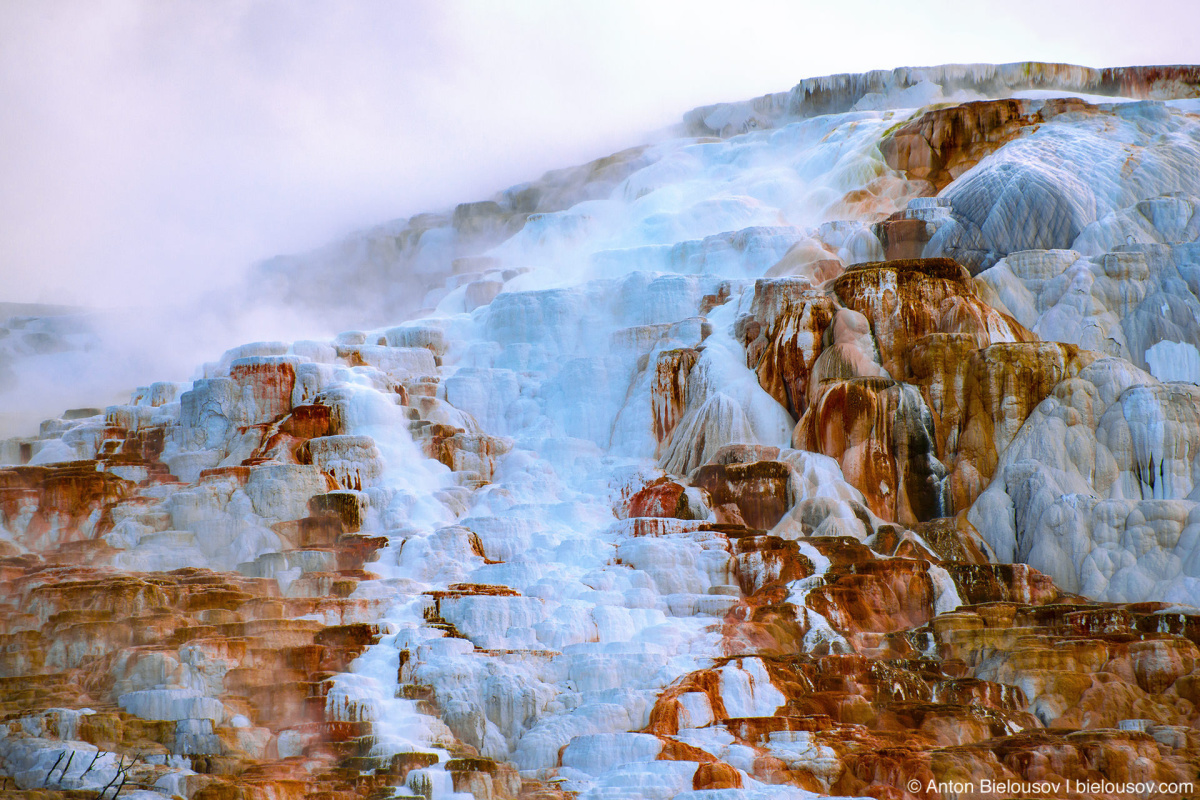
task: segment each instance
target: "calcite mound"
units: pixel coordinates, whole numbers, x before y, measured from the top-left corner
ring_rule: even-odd
[[[933,193],[938,193],[988,155],[1022,134],[1022,128],[1039,125],[1062,113],[1089,113],[1092,106],[1078,98],[1061,98],[1042,103],[1029,100],[1009,99],[972,102],[931,110],[895,130],[881,143],[881,151],[888,164],[910,176],[930,181]]]
[[[1059,383],[1099,356],[1068,345],[1044,343],[1012,317],[987,303],[979,287],[961,266],[947,259],[914,259],[854,265],[820,290],[785,279],[757,281],[750,313],[737,320],[752,368],[756,367],[761,386],[798,416],[791,440],[793,447],[834,456],[850,483],[861,491],[875,514],[910,525],[965,510],[988,484],[999,456],[1031,411]]]

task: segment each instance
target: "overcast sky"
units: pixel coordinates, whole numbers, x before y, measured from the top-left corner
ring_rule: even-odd
[[[1200,2],[1164,2],[961,2],[652,2],[320,2],[0,0],[0,300],[118,305],[186,294],[232,276],[259,258],[314,247],[356,228],[489,195],[497,189],[634,144],[696,105],[785,90],[806,76],[948,62],[1062,61],[1093,66],[1199,62]]]

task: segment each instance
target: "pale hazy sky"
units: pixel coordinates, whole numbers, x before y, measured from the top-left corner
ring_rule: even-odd
[[[312,248],[358,227],[488,196],[497,189],[634,144],[696,105],[786,90],[806,76],[952,62],[1060,61],[1095,66],[1200,62],[1200,2],[1016,1],[995,2],[698,2],[390,2],[98,1],[0,0],[0,300],[119,304],[194,293],[270,255]]]

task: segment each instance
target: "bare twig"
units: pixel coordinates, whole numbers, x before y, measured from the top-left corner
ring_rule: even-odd
[[[63,768],[62,773],[59,780],[60,783],[66,778],[75,753],[73,749],[69,755],[66,763]]]
[[[105,751],[97,750],[96,754],[89,765],[80,776],[81,778],[85,775],[90,771],[92,767]]]
[[[140,757],[141,753],[135,753],[132,759],[128,765],[123,764],[124,754],[121,755],[118,763],[117,770],[112,779],[99,793],[97,800],[102,800],[108,788],[114,784],[119,776],[122,780],[115,788],[114,793],[109,800],[115,800],[128,779],[128,773],[131,768],[135,766]]]
[[[115,783],[118,777],[124,774],[122,769],[124,757],[122,753],[113,777],[103,788],[100,792],[99,798],[102,798],[109,787]]]
[[[58,757],[47,774],[43,782],[43,786],[47,786],[51,775],[61,761],[63,757],[66,753],[66,750],[61,751]]]

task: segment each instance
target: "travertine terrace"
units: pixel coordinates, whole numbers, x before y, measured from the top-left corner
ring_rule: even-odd
[[[273,293],[298,310],[362,308],[334,340],[250,342],[198,367],[193,382],[150,384],[109,408],[48,409],[40,429],[0,443],[0,793],[13,797],[263,800],[379,798],[777,800],[823,795],[907,799],[998,797],[987,785],[1059,785],[1053,797],[1127,797],[1126,784],[1153,785],[1140,798],[1200,794],[1200,536],[1200,67],[1085,68],[1032,63],[915,68],[805,80],[789,92],[690,111],[672,137],[542,177],[481,201],[380,226],[308,255],[279,257],[256,268],[245,291]],[[0,370],[76,346],[88,335],[56,317],[21,317],[4,322]]]

